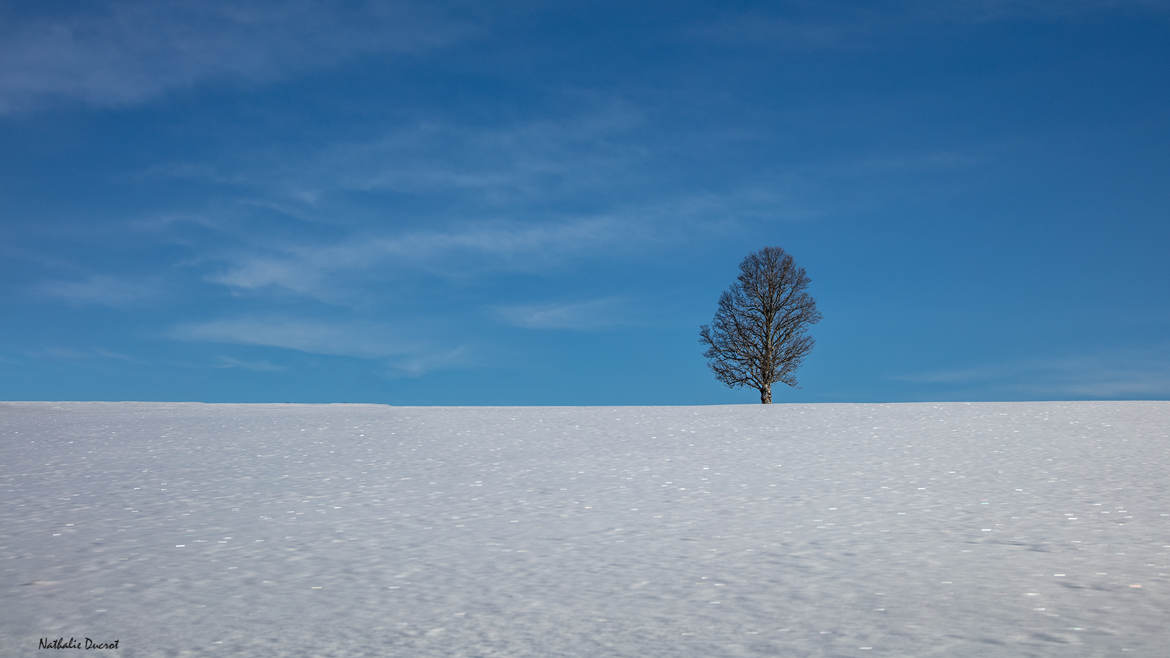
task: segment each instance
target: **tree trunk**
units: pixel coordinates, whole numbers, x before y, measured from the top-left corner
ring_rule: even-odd
[[[772,404],[772,395],[771,386],[766,386],[768,387],[760,388],[761,404]]]

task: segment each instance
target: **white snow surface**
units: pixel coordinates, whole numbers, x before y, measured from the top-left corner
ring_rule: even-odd
[[[0,655],[40,655],[39,638],[120,641],[116,651],[87,651],[82,655],[434,656],[1170,656],[1170,402],[1053,403],[842,404],[682,407],[430,407],[120,403],[2,403],[0,411]]]

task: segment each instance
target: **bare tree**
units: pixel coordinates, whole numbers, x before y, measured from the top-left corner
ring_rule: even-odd
[[[796,266],[792,257],[779,247],[767,247],[746,257],[741,263],[737,282],[721,295],[712,324],[700,327],[700,342],[708,347],[704,354],[717,378],[730,388],[749,386],[758,390],[763,404],[772,403],[772,384],[778,382],[796,387],[795,371],[814,345],[814,339],[806,334],[807,328],[821,319],[814,300],[806,291],[810,281],[804,269]]]

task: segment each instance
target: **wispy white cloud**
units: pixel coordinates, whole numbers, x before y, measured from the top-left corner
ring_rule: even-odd
[[[942,22],[957,22],[978,23],[1024,19],[1029,20],[1067,20],[1112,11],[1138,11],[1163,13],[1170,9],[1170,4],[1164,0],[1066,0],[1059,2],[1044,0],[959,0],[943,3],[922,0],[908,4],[907,11],[909,15],[920,20],[930,20]]]
[[[348,188],[361,190],[382,189],[411,192],[452,191],[477,192],[491,200],[508,201],[584,189],[593,189],[612,180],[616,173],[630,170],[647,155],[629,138],[646,121],[641,111],[618,99],[582,99],[584,108],[564,115],[484,127],[430,120],[407,125],[374,142],[337,145],[321,156],[322,164],[338,175],[338,182]]]
[[[129,305],[149,300],[158,297],[161,293],[161,285],[153,280],[129,279],[99,274],[76,280],[46,281],[33,287],[34,294],[62,299],[70,303],[82,305],[90,304],[117,307]]]
[[[1141,349],[1115,350],[1075,356],[1027,359],[1011,362],[997,362],[961,368],[910,373],[891,377],[896,380],[942,387],[958,387],[976,385],[980,387],[1025,394],[1100,398],[1164,396],[1170,398],[1170,343]]]
[[[564,302],[503,305],[492,307],[491,312],[501,321],[507,324],[527,329],[592,331],[637,323],[638,312],[629,300],[614,297]]]
[[[256,290],[268,288],[277,288],[325,300],[333,300],[339,291],[326,284],[324,275],[334,268],[334,264],[313,262],[313,258],[301,258],[293,254],[271,255],[265,254],[237,253],[230,257],[232,261],[225,271],[207,276],[208,281],[239,290]]]
[[[445,229],[408,232],[396,235],[372,235],[365,233],[332,244],[320,245],[293,244],[276,247],[272,251],[241,250],[223,255],[226,266],[222,271],[209,275],[208,280],[242,292],[275,288],[328,301],[345,300],[348,291],[337,279],[374,270],[389,276],[396,271],[422,271],[439,276],[455,276],[482,270],[523,270],[547,266],[574,253],[586,251],[615,240],[621,235],[621,226],[605,217],[558,222],[486,222],[459,225]]]
[[[690,26],[684,30],[684,36],[731,45],[766,45],[773,47],[796,49],[828,49],[851,48],[860,45],[860,41],[871,29],[867,23],[857,20],[799,19],[784,18],[755,12],[745,12],[726,15],[705,24]]]
[[[1165,369],[1159,372],[1131,369],[1133,370],[1122,370],[1104,371],[1100,377],[1082,381],[1078,383],[1068,382],[1056,389],[1070,395],[1099,398],[1114,398],[1131,396],[1140,397],[1157,396],[1170,400],[1170,376]]]
[[[258,346],[288,349],[310,354],[347,357],[379,361],[395,372],[418,376],[434,370],[455,367],[467,363],[468,352],[466,347],[458,345],[454,347],[437,345],[433,341],[404,337],[395,327],[384,323],[357,321],[329,321],[272,316],[228,318],[177,325],[167,332],[168,337],[176,340]],[[243,361],[225,361],[223,356],[219,362],[231,364],[222,367],[247,367]]]
[[[397,376],[418,377],[437,370],[443,370],[467,366],[471,363],[469,351],[464,345],[447,350],[439,350],[405,356],[392,361],[389,364],[391,374]]]
[[[167,334],[173,339],[275,347],[316,354],[373,358],[402,355],[417,347],[413,342],[394,337],[398,333],[391,327],[383,324],[364,322],[337,322],[275,317],[237,317],[182,324],[172,328]]]
[[[982,163],[984,158],[969,152],[947,151],[927,151],[923,152],[904,152],[855,157],[854,159],[829,165],[828,168],[839,174],[871,175],[877,173],[907,173],[916,174],[926,171],[947,171],[964,169]]]
[[[78,349],[74,348],[57,346],[34,350],[27,353],[30,358],[39,359],[80,360],[110,360],[140,364],[145,362],[135,357],[122,353],[101,348]]]
[[[231,186],[256,197],[255,203],[279,206],[285,211],[301,212],[304,208],[315,209],[331,195],[359,192],[390,192],[460,201],[473,200],[476,209],[610,188],[623,177],[638,176],[649,155],[639,144],[637,132],[647,121],[640,109],[620,99],[585,96],[564,101],[572,108],[541,117],[479,125],[427,115],[411,114],[397,116],[368,136],[313,146],[280,145],[232,155],[224,162],[180,162],[157,164],[138,174],[142,177],[161,177]]]
[[[232,369],[240,369],[261,372],[275,372],[287,370],[285,367],[277,365],[265,360],[243,360],[228,356],[221,355],[213,362],[213,367],[217,368]]]
[[[190,225],[215,230],[222,230],[225,222],[202,213],[180,212],[168,212],[145,217],[128,222],[129,227],[136,230],[148,232],[157,232],[169,230],[177,226]]]
[[[817,9],[794,16],[756,10],[725,14],[704,24],[688,26],[682,36],[735,46],[750,46],[811,51],[868,48],[883,39],[904,38],[907,32],[949,25],[974,25],[1018,20],[1047,21],[1051,22],[1075,20],[1108,12],[1129,11],[1166,15],[1170,12],[1170,3],[1165,0],[1069,0],[1057,2],[1046,0],[955,0],[944,2],[933,0],[912,0],[883,6],[852,3],[826,2],[808,5]]]
[[[442,46],[471,33],[469,28],[425,6],[401,2],[348,5],[312,0],[294,0],[290,2],[214,3],[177,0],[173,1],[107,2],[81,4],[84,9],[66,14],[55,12],[33,17],[18,16],[11,10],[0,15],[0,113],[24,110],[60,100],[77,101],[98,106],[120,106],[148,100],[171,91],[214,81],[255,83],[281,79],[297,72],[322,68],[351,57],[369,53],[415,53]]]

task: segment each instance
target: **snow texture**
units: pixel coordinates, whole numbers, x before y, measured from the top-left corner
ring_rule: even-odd
[[[1170,402],[496,408],[106,403],[0,403],[0,655],[37,655],[40,638],[119,640],[119,649],[83,655],[504,656],[1170,656]]]

